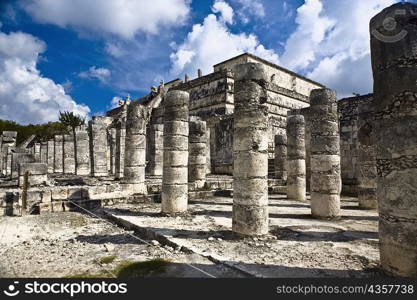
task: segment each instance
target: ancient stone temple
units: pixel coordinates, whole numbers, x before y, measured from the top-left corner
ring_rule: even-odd
[[[374,94],[338,99],[335,91],[305,77],[248,53],[241,54],[213,66],[213,72],[204,75],[202,71],[152,87],[147,95],[134,99],[129,96],[103,116],[94,116],[85,126],[45,139],[33,136],[23,140],[14,132],[4,131],[0,136],[0,200],[6,216],[53,212],[71,212],[101,208],[105,216],[120,226],[159,240],[150,240],[149,247],[166,243],[167,252],[180,253],[182,249],[200,254],[202,261],[221,261],[226,266],[256,276],[362,276],[365,271],[377,269],[379,265],[390,275],[417,276],[416,213],[417,178],[416,59],[417,30],[412,12],[417,11],[416,5],[398,4],[383,11],[371,21],[372,62],[375,84]],[[384,39],[374,31],[387,34],[386,17],[396,20],[408,33],[400,39]],[[395,9],[404,9],[406,14],[396,15]]]

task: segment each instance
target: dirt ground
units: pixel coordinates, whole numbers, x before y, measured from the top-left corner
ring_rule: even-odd
[[[284,195],[271,195],[270,200],[270,235],[263,238],[238,238],[231,233],[231,220],[232,198],[217,197],[194,201],[189,206],[189,212],[186,216],[168,217],[160,215],[160,204],[144,204],[140,206],[121,205],[116,208],[109,208],[105,211],[120,223],[131,228],[137,228],[157,234],[162,240],[166,239],[176,245],[181,246],[210,259],[242,271],[249,275],[259,277],[365,277],[382,276],[378,269],[379,261],[377,215],[376,210],[359,210],[356,198],[342,198],[342,217],[338,220],[320,220],[311,218],[309,202],[288,201]]]
[[[120,267],[127,264],[162,259],[167,262],[167,268],[160,272],[151,272],[145,276],[174,277],[366,277],[383,276],[378,269],[379,259],[377,225],[377,212],[373,210],[359,210],[355,198],[344,198],[342,202],[342,217],[338,220],[320,220],[311,218],[309,202],[288,201],[284,195],[270,195],[270,235],[260,238],[240,238],[231,232],[232,197],[212,197],[189,202],[189,212],[183,216],[169,217],[160,214],[160,204],[120,204],[95,210],[96,217],[85,213],[71,212],[60,212],[20,217],[0,217],[0,277],[117,277]]]
[[[155,245],[156,241],[148,240],[149,245],[131,236],[134,232],[125,230],[94,217],[76,212],[59,212],[20,217],[0,217],[0,277],[116,277],[118,267],[133,262],[144,262],[159,258],[169,262],[163,271],[154,273],[150,272],[148,276],[169,277],[209,277],[208,273],[217,277],[242,277],[242,274],[220,264],[215,264],[200,255],[184,253],[179,247],[175,249],[169,246]]]

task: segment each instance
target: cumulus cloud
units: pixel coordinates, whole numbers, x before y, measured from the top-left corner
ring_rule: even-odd
[[[220,13],[220,19],[226,23],[232,24],[233,22],[233,17],[234,13],[233,10],[229,4],[223,1],[216,0],[212,8],[212,11],[215,13]]]
[[[202,24],[197,24],[193,25],[192,30],[187,36],[183,43],[179,45],[175,51],[170,56],[172,64],[171,73],[174,77],[183,73],[196,74],[197,69],[202,69],[204,73],[212,72],[213,65],[222,61],[246,52],[249,52],[278,64],[279,59],[278,55],[273,50],[265,48],[259,41],[256,35],[243,33],[237,34],[231,32],[227,24],[223,21],[224,17],[222,13],[220,17],[210,13],[204,20]]]
[[[98,79],[101,83],[105,83],[109,78],[111,76],[111,72],[109,69],[103,68],[98,68],[95,66],[91,66],[87,71],[83,71],[78,74],[79,77],[87,79],[94,79],[92,78]]]
[[[376,0],[372,1],[354,0],[341,0],[337,1],[327,0],[306,0],[305,4],[298,8],[296,20],[297,28],[286,42],[284,54],[280,57],[282,64],[296,71],[301,72],[312,78],[338,91],[340,97],[350,96],[354,93],[367,93],[372,91],[372,75],[370,61],[369,30],[369,20],[381,10],[398,1],[394,0]]]
[[[108,33],[113,34],[129,39],[133,37],[138,32],[150,33],[154,34],[158,32],[160,27],[166,25],[177,25],[182,23],[186,18],[189,12],[189,0],[154,0],[150,1],[146,0],[113,0],[109,1],[97,0],[26,0],[19,2],[23,9],[39,22],[44,23],[57,25],[61,27],[72,27],[78,30],[90,32]]]
[[[84,117],[88,116],[90,109],[85,105],[76,103],[65,91],[63,86],[48,78],[42,76],[40,72],[37,68],[37,64],[40,54],[44,52],[46,48],[46,44],[32,35],[20,32],[14,32],[7,34],[0,31],[0,119],[7,119],[16,121],[24,124],[45,122],[58,120],[58,111],[71,111]]]

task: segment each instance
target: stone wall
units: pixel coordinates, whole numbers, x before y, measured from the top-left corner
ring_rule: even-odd
[[[340,136],[341,158],[342,194],[350,194],[357,195],[358,173],[359,171],[357,166],[358,152],[359,147],[358,138],[358,116],[360,112],[358,108],[360,103],[368,103],[372,102],[373,98],[372,94],[355,97],[345,98],[338,101],[338,108],[340,124]]]

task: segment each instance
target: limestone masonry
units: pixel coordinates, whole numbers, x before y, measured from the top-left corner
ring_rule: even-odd
[[[124,226],[135,218],[144,218],[142,231],[151,231],[165,242],[187,236],[198,241],[200,232],[182,228],[175,235],[162,224],[181,223],[185,226],[207,226],[213,232],[228,238],[227,245],[232,241],[250,238],[256,241],[278,239],[277,243],[293,243],[286,248],[278,248],[283,253],[297,247],[297,259],[310,256],[296,245],[307,234],[316,234],[314,241],[325,247],[328,241],[346,243],[340,250],[353,247],[371,234],[360,226],[372,220],[379,223],[377,235],[357,249],[368,251],[379,250],[378,268],[389,275],[417,277],[417,49],[416,4],[400,3],[385,9],[370,21],[374,93],[342,99],[330,88],[248,53],[242,54],[214,65],[212,73],[204,75],[199,69],[196,79],[189,74],[152,88],[149,94],[141,98],[121,100],[118,107],[107,112],[105,116],[94,116],[88,123],[73,132],[44,141],[33,135],[17,146],[17,132],[5,131],[0,134],[0,203],[6,216],[93,209],[112,205],[118,208],[124,205],[138,206],[148,203],[147,212],[135,211],[125,219],[107,211]],[[399,23],[407,33],[403,38],[393,38],[387,28],[387,17]],[[230,205],[230,209],[216,211],[203,209],[206,205],[218,207]],[[197,251],[199,246],[189,242],[186,249]],[[338,241],[340,228],[344,228],[344,236]],[[222,238],[210,240],[222,245]],[[150,220],[158,220],[158,225],[150,224]],[[221,255],[211,260],[222,261]]]

